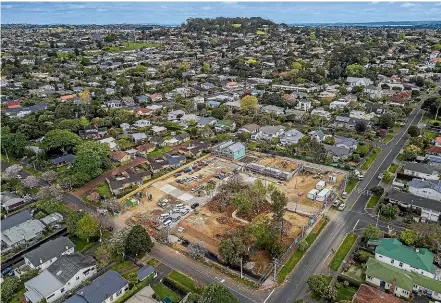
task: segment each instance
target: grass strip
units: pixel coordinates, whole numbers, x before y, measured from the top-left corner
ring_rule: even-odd
[[[348,234],[344,240],[343,241],[330,263],[330,266],[329,266],[332,270],[337,271],[341,264],[343,262],[352,246],[356,240],[358,235],[354,234]]]

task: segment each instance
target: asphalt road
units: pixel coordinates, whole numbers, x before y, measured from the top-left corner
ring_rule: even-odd
[[[305,297],[308,291],[307,280],[309,276],[317,272],[322,272],[327,266],[331,258],[332,249],[336,250],[346,234],[355,228],[359,229],[364,227],[371,223],[376,224],[376,219],[365,213],[364,208],[370,197],[362,192],[376,186],[379,182],[378,175],[388,168],[403,147],[407,139],[407,131],[410,125],[416,125],[420,120],[422,116],[422,112],[419,105],[410,115],[406,124],[400,130],[391,142],[384,146],[382,151],[374,162],[364,175],[364,180],[360,181],[347,200],[347,208],[341,215],[330,221],[325,229],[293,272],[286,284],[276,290],[266,302],[289,303]],[[387,224],[380,222],[379,227],[384,230],[387,230]]]

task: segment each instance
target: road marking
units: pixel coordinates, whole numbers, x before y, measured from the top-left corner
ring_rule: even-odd
[[[359,218],[353,228],[353,232],[354,231],[360,220]]]
[[[266,299],[264,299],[266,300],[262,302],[264,303],[268,300],[275,290],[276,289],[273,289]]]
[[[367,183],[366,187],[364,189],[366,190],[367,187],[372,180],[375,176],[380,168],[386,160],[390,154],[393,150],[393,146],[391,149],[384,158],[382,162],[378,165],[378,167],[372,176]],[[417,117],[421,110],[421,107],[417,112],[412,120],[411,120],[409,125],[405,128],[405,130],[397,142],[401,141],[401,140],[407,132],[408,129],[413,123]],[[349,211],[351,211],[353,207],[357,204],[357,200],[360,198],[361,194],[359,194],[357,198],[354,200],[356,200],[354,204],[350,207]],[[392,139],[391,143],[393,141]]]

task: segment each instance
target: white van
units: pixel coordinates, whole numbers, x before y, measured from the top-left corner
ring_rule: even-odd
[[[169,219],[163,223],[164,226],[168,226],[171,225],[172,221],[173,220]]]

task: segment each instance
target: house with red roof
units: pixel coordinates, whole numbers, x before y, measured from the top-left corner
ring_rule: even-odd
[[[139,108],[136,112],[136,116],[146,116],[151,115],[151,110],[150,110],[147,108]]]
[[[8,101],[7,103],[7,107],[8,109],[19,108],[21,107],[21,102],[18,100],[14,100],[12,101]]]

